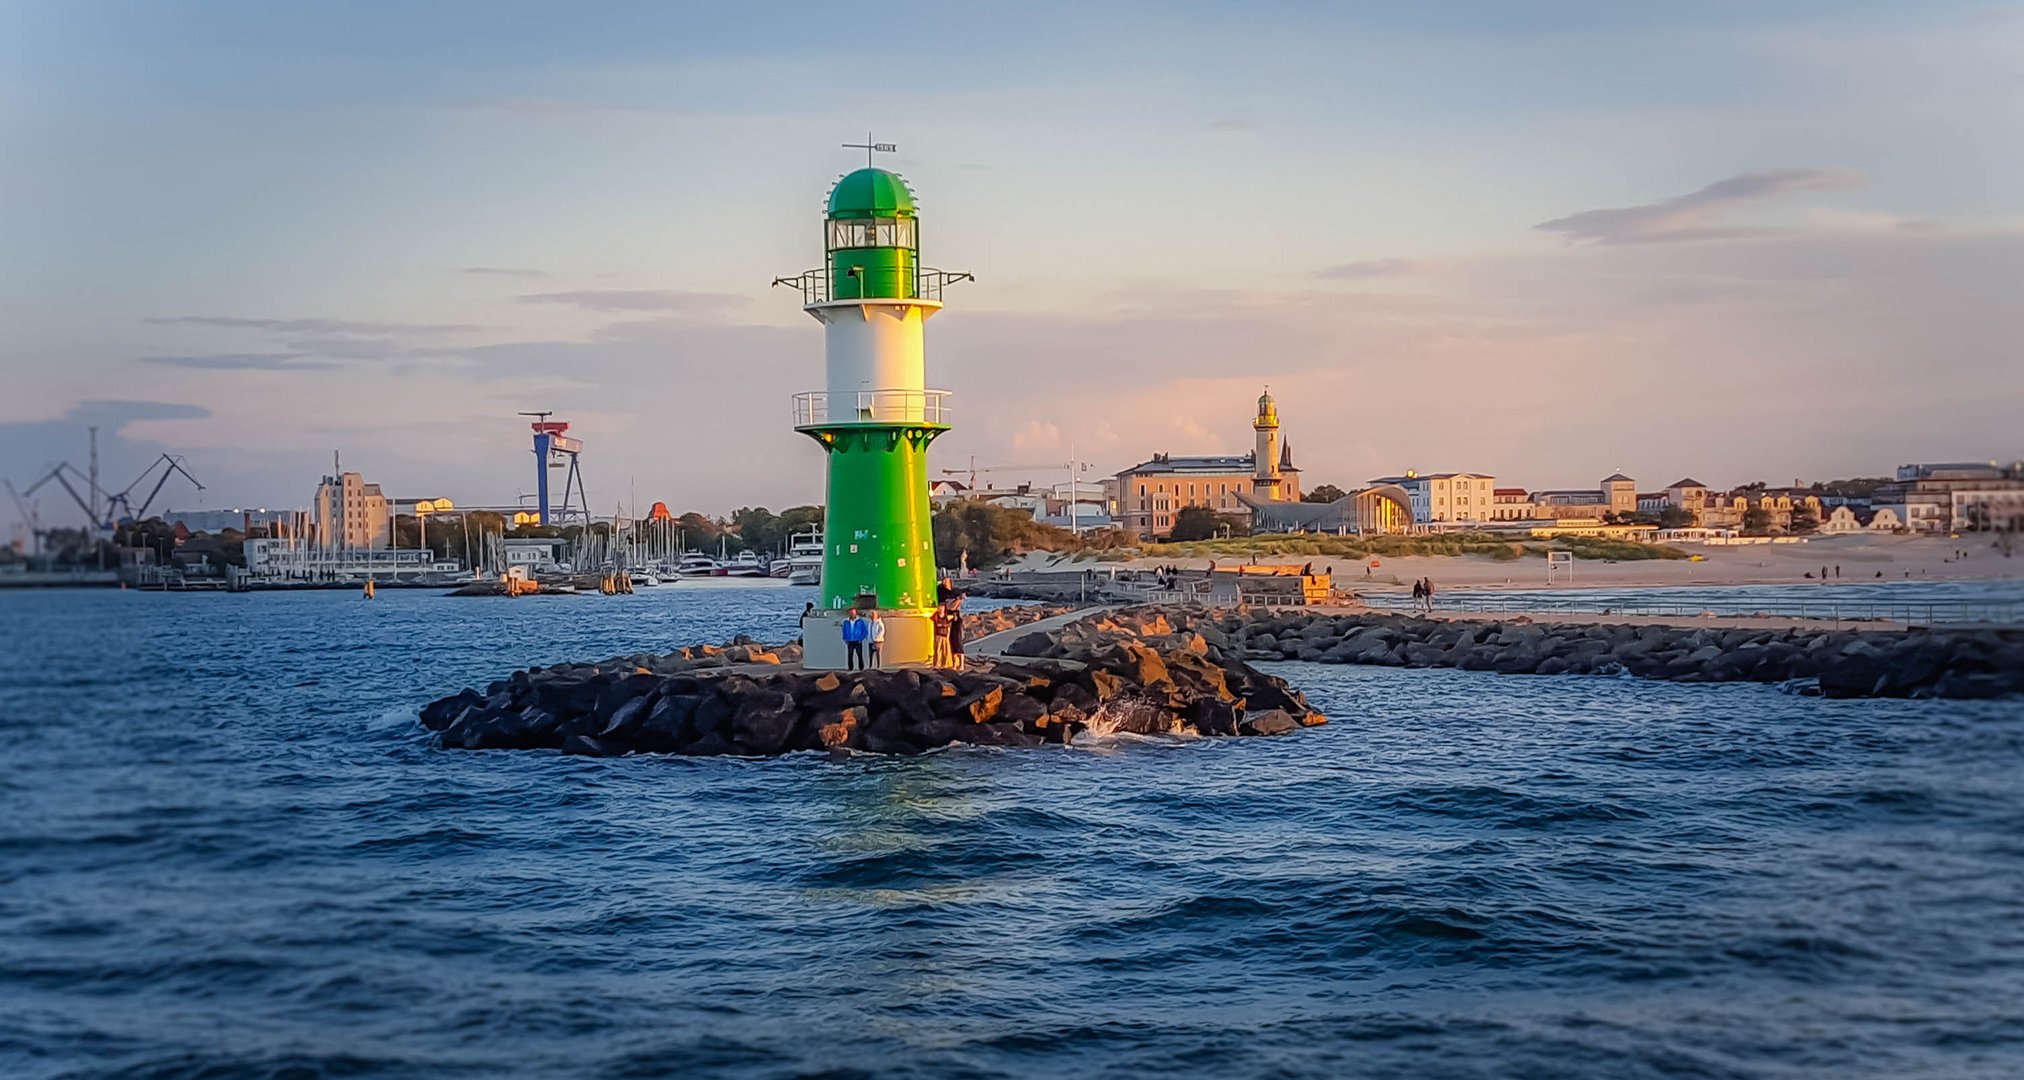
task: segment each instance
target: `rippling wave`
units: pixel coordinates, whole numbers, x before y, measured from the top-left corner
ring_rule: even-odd
[[[1184,740],[1121,736],[1048,751],[957,749],[915,758],[593,759],[513,752],[437,752],[412,717],[421,702],[519,666],[794,630],[797,592],[674,587],[627,597],[453,600],[413,593],[205,596],[89,592],[0,595],[13,638],[0,662],[0,1076],[50,1077],[1303,1075],[1456,1076],[2017,1076],[2024,1066],[2024,719],[2016,702],[1823,701],[1756,687],[1281,664],[1333,721],[1282,739]]]

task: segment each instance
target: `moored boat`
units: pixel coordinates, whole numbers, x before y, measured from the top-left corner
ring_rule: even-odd
[[[691,551],[683,554],[676,568],[677,577],[683,579],[721,576],[723,570],[715,559],[701,552]]]
[[[818,531],[812,529],[795,535],[790,540],[789,554],[784,561],[787,566],[786,577],[790,585],[820,585],[823,550],[823,535]]]

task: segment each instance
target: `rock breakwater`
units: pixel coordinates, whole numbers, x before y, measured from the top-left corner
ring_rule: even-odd
[[[1507,674],[1619,674],[1686,682],[1799,682],[1801,689],[1836,698],[1871,697],[1995,698],[2024,693],[2024,630],[1910,630],[1756,629],[1620,624],[1540,623],[1523,619],[1450,619],[1368,614],[1333,614],[1296,610],[1230,612],[1191,607],[1125,610],[1105,617],[1114,622],[1136,623],[1155,612],[1177,631],[1199,634],[1222,650],[1250,659],[1491,671]],[[1043,658],[1072,651],[1085,630],[1082,619],[1047,639],[1017,639],[1007,652]]]
[[[421,720],[447,749],[559,749],[566,753],[610,756],[631,753],[768,755],[801,750],[846,750],[907,755],[953,744],[1027,747],[1066,743],[1080,733],[1191,734],[1205,736],[1274,735],[1325,722],[1302,694],[1198,634],[1180,633],[1158,614],[1135,620],[1081,620],[1072,647],[1049,659],[981,661],[970,671],[904,669],[846,673],[801,671],[798,646],[767,647],[743,638],[728,644],[520,671],[491,684],[437,700],[421,710]],[[1012,614],[984,613],[972,626],[987,633],[1000,622],[1009,628],[1042,616],[1017,608]]]

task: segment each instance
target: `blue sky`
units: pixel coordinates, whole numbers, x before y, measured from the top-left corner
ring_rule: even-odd
[[[554,408],[580,426],[597,508],[631,496],[714,510],[817,499],[821,459],[786,421],[787,395],[820,384],[820,330],[767,281],[819,261],[819,200],[870,126],[921,194],[927,261],[978,273],[930,326],[930,381],[958,393],[958,429],[937,446],[942,463],[1053,461],[1074,450],[1109,472],[1152,453],[1242,450],[1257,385],[1272,382],[1308,482],[1349,483],[1407,468],[1490,470],[1518,486],[1572,486],[1621,467],[1656,486],[1687,472],[1714,483],[1882,472],[1902,460],[2018,455],[2024,404],[2015,295],[2024,283],[2024,9],[2016,4],[950,4],[860,26],[825,5],[0,4],[0,403],[0,474],[21,481],[82,450],[85,417],[103,423],[110,472],[134,471],[162,447],[186,454],[217,505],[301,503],[332,448],[397,493],[508,501],[530,480],[517,409]]]

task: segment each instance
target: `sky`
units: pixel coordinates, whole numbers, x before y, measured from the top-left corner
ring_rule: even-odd
[[[1270,385],[1306,484],[1352,485],[1405,470],[1494,472],[1502,486],[1576,487],[1621,469],[1652,490],[1688,474],[1711,485],[1885,474],[1900,462],[2024,457],[2024,6],[2016,3],[1127,3],[923,5],[864,22],[834,6],[496,3],[0,3],[0,475],[23,487],[60,459],[84,464],[87,425],[99,425],[105,477],[116,490],[161,452],[180,454],[206,490],[170,483],[173,508],[305,505],[334,452],[396,497],[508,504],[533,487],[524,410],[554,410],[581,438],[593,512],[659,501],[709,512],[820,501],[822,455],[791,427],[790,395],[822,386],[822,331],[772,279],[819,264],[821,200],[871,129],[920,196],[924,262],[973,274],[928,326],[928,384],[951,390],[955,429],[934,445],[932,465],[1003,482],[1113,473],[1153,454],[1244,452],[1257,393]],[[38,497],[45,524],[66,510],[52,485]]]

